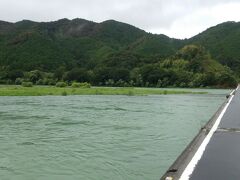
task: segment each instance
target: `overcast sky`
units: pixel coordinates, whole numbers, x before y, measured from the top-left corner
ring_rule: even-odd
[[[110,19],[112,19],[128,23],[150,32],[160,34],[165,34],[171,37],[180,38],[186,38],[191,37],[210,27],[225,21],[240,21],[240,0],[0,0],[0,20],[14,22],[26,19],[37,21],[51,21],[63,18],[67,18],[72,19],[77,17],[99,22]]]

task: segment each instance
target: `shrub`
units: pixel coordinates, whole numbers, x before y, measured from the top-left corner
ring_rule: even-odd
[[[186,83],[182,82],[179,84],[179,87],[183,88],[186,87]]]
[[[124,81],[121,79],[120,79],[114,84],[118,87],[124,87],[125,81]]]
[[[56,80],[54,79],[48,78],[44,78],[42,83],[44,84],[42,85],[56,85]]]
[[[24,87],[32,87],[33,85],[33,83],[31,82],[22,82],[21,86],[22,85]]]
[[[82,83],[78,83],[74,82],[73,84],[72,82],[72,87],[75,88],[91,88],[91,84],[86,82]]]
[[[56,85],[56,87],[66,87],[67,85],[67,83],[63,82],[57,82]]]
[[[23,81],[23,79],[21,78],[16,78],[15,83],[17,85],[21,85]]]
[[[40,79],[36,82],[36,85],[43,85],[43,81],[44,80]]]
[[[80,87],[80,83],[74,82],[73,82],[71,86],[74,88],[79,88]]]
[[[65,91],[64,91],[60,94],[63,96],[67,96],[67,92]]]
[[[52,86],[53,84],[53,87],[56,83],[56,80],[52,79],[48,79],[48,84],[46,84]],[[67,84],[66,83],[66,85],[67,85]]]
[[[115,82],[113,79],[107,79],[109,80],[105,81],[105,85],[108,86],[114,86]]]

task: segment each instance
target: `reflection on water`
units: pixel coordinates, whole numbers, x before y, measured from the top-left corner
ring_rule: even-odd
[[[150,96],[77,96],[55,97],[0,97],[0,175],[1,179],[21,180],[66,179],[70,180],[74,179],[95,180],[107,179],[122,180],[148,180],[159,179],[164,172],[196,134],[199,130],[213,114],[224,100],[225,96],[228,91],[211,90],[212,93],[207,95],[184,95]]]

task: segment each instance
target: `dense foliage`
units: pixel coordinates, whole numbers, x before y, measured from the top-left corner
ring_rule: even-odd
[[[130,25],[111,20],[100,23],[96,23],[80,19],[71,20],[63,19],[55,22],[43,23],[38,23],[30,21],[23,21],[15,23],[9,23],[0,21],[0,83],[5,84],[24,84],[24,82],[31,82],[37,85],[67,85],[80,86],[78,83],[88,82],[94,85],[115,86],[176,87],[204,87],[208,86],[227,87],[235,86],[237,83],[235,76],[239,75],[240,59],[240,54],[236,47],[240,47],[239,33],[240,33],[239,23],[226,23],[212,28],[195,37],[188,40],[182,40],[172,39],[163,35],[152,35]],[[213,54],[213,59],[209,53]]]
[[[224,65],[228,66],[238,74],[239,77],[240,73],[240,53],[239,49],[240,45],[240,22],[237,23],[233,22],[226,22],[211,28],[204,32],[186,41],[186,43],[191,44],[201,45],[207,48],[213,57],[219,62]]]

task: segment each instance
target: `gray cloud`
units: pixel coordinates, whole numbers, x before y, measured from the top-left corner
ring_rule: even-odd
[[[235,20],[239,21],[240,19],[239,12],[234,16],[231,9],[224,9],[223,7],[231,8],[240,5],[240,0],[162,0],[23,0],[19,1],[13,0],[0,0],[0,19],[2,20],[15,22],[24,19],[28,19],[38,21],[51,21],[63,18],[68,18],[70,19],[78,17],[99,22],[109,19],[113,19],[132,24],[145,30],[158,33],[164,33],[170,36],[183,38],[197,33],[207,27],[226,20]],[[219,12],[216,10],[221,8],[225,10],[219,14],[211,14],[211,11]],[[179,29],[174,30],[175,27],[180,25]],[[222,17],[223,12],[227,18]],[[183,30],[187,26],[189,30]],[[193,28],[190,24],[194,24]],[[229,13],[229,17],[226,15]]]

